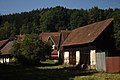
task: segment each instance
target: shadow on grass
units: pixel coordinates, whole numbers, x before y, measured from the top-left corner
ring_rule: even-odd
[[[55,64],[47,63],[42,63],[37,66],[40,66],[44,67],[51,66],[58,66],[60,64],[58,63],[53,63]]]
[[[27,66],[13,65],[0,65],[0,80],[71,80],[76,76],[82,76],[91,75],[95,73],[96,72],[85,71],[81,71],[77,69],[71,68],[63,68],[53,69],[55,68],[51,69],[42,69],[34,67]]]

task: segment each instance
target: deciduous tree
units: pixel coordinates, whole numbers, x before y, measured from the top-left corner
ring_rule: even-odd
[[[26,35],[24,39],[22,40],[16,40],[14,43],[13,47],[12,52],[14,56],[17,60],[18,62],[23,64],[30,65],[37,64],[42,60],[46,60],[44,59],[48,58],[50,52],[51,54],[51,47],[48,43],[42,42],[43,41],[39,40],[38,35],[33,34],[31,35]]]

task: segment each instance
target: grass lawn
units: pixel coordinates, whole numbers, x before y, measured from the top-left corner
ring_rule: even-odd
[[[120,73],[111,73],[97,72],[93,70],[89,71],[81,71],[77,69],[72,69],[66,68],[65,69],[63,65],[58,65],[51,63],[53,62],[47,63],[48,62],[43,63],[45,62],[42,63],[45,64],[45,65],[33,67],[24,66],[16,65],[0,65],[0,80],[120,80]]]

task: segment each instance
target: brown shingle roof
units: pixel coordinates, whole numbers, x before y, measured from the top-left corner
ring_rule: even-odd
[[[13,45],[13,41],[9,41],[1,50],[1,54],[2,52],[1,56],[2,55],[11,54],[11,51],[10,51]]]
[[[46,41],[47,43],[49,36],[59,36],[60,34],[60,32],[44,32],[42,33],[41,33],[39,37],[41,37],[39,38],[43,40],[41,41]]]
[[[58,46],[59,42],[59,40],[60,36],[50,36],[52,39],[55,45]]]
[[[75,29],[71,32],[67,38],[63,43],[62,46],[63,46],[78,45],[92,42],[107,28],[105,27],[109,27],[107,26],[113,21],[112,17],[111,19],[109,19],[102,21],[98,22],[88,25]]]
[[[4,46],[8,41],[8,39],[4,40],[1,40],[0,43],[0,50],[3,46],[4,48]]]
[[[61,45],[63,43],[71,32],[72,31],[65,30],[60,32],[62,33],[61,34],[62,38],[61,36],[62,40],[61,38]]]

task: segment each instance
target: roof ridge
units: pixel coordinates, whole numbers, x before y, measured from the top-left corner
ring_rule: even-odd
[[[90,25],[96,24],[99,23],[106,21],[111,20],[111,21],[115,19],[112,18],[111,18],[101,21],[96,22],[85,25],[78,28],[74,29],[75,30],[88,27]],[[72,29],[72,31],[73,31],[73,30]]]

